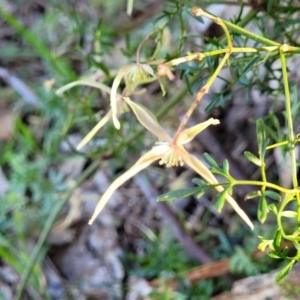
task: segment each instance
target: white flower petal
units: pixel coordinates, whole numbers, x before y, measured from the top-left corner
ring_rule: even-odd
[[[108,122],[112,115],[112,111],[110,109],[109,111],[94,127],[82,140],[79,144],[76,149],[79,150],[83,148],[94,136],[104,125]]]
[[[93,80],[87,79],[81,79],[76,81],[75,81],[68,84],[56,90],[56,95],[61,96],[62,96],[64,92],[70,89],[75,86],[83,85],[92,87],[100,89],[100,90],[109,94],[111,93],[111,89],[107,86],[99,82]]]
[[[115,191],[124,183],[131,178],[141,171],[146,168],[155,161],[161,158],[164,152],[164,148],[155,147],[149,151],[145,154],[128,170],[119,177],[113,182],[102,196],[97,205],[93,214],[93,215],[88,223],[90,225],[92,224],[107,203],[110,198]]]
[[[194,170],[209,183],[212,184],[217,184],[218,182],[214,176],[211,172],[202,162],[182,148],[178,148],[178,153],[182,158],[187,165],[188,165]],[[245,222],[253,231],[254,226],[250,219],[249,218],[245,213],[239,206],[235,200],[228,194],[226,196],[227,203],[228,202],[235,211]],[[221,186],[217,186],[214,188],[220,192],[224,191],[224,188]]]
[[[178,144],[181,145],[182,145],[189,142],[198,134],[209,126],[212,125],[216,125],[220,123],[219,120],[211,118],[206,121],[189,128],[182,131],[179,136],[178,139]]]
[[[172,139],[166,132],[144,107],[132,101],[127,97],[123,97],[126,102],[132,109],[141,124],[148,130],[160,139],[170,143],[172,142]]]
[[[119,71],[117,75],[114,80],[111,91],[110,100],[111,107],[112,111],[112,115],[114,126],[118,129],[120,129],[120,123],[118,119],[117,118],[117,105],[116,103],[118,99],[117,98],[117,90],[120,84],[123,77],[127,75],[128,71],[134,66],[132,65],[126,65],[128,66],[123,66]]]

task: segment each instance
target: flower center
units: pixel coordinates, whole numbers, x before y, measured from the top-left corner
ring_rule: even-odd
[[[168,146],[168,149],[164,154],[159,162],[160,166],[161,165],[165,164],[167,168],[168,167],[179,166],[183,166],[184,164],[183,160],[180,155],[179,156],[176,150],[177,146],[176,145],[172,145],[168,143],[164,142],[157,142],[156,144],[164,146]]]

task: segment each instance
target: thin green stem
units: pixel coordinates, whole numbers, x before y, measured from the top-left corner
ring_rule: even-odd
[[[179,46],[179,50],[178,48],[179,53],[179,55],[182,50],[184,45],[184,41],[186,36],[186,34],[183,18],[182,13],[184,12],[180,11],[182,12],[178,14],[179,21],[180,27],[180,31]],[[178,8],[179,10],[179,7]]]
[[[160,30],[158,36],[156,40],[156,47],[154,51],[154,52],[149,60],[150,62],[154,60],[158,55],[161,49],[163,36],[163,32],[164,31]]]
[[[53,225],[58,215],[63,207],[69,199],[75,190],[77,188],[92,174],[94,173],[96,169],[100,166],[101,162],[100,161],[96,161],[86,169],[73,184],[64,197],[60,201],[56,203],[46,221],[37,243],[34,249],[31,257],[21,277],[16,293],[15,300],[21,300],[22,295],[26,284],[30,276],[31,272],[42,249],[43,245],[44,245]]]
[[[267,180],[265,170],[265,164],[264,161],[260,167],[261,174],[262,178],[262,182],[265,183]],[[265,184],[262,188],[262,191],[266,190],[265,189]]]
[[[210,186],[214,187],[222,185],[223,186],[232,185],[230,186],[239,185],[247,185],[258,186],[267,187],[278,191],[284,193],[297,193],[300,191],[297,189],[287,189],[280,186],[272,183],[259,181],[243,180],[234,180],[233,178],[233,180],[226,182],[220,182],[217,184],[210,184]]]
[[[300,193],[298,193],[296,194],[297,208],[297,226],[299,232],[300,230],[300,204],[299,206],[300,200]]]
[[[280,52],[280,56],[282,67],[283,80],[284,84],[285,95],[286,115],[286,119],[288,131],[288,137],[290,145],[289,150],[291,161],[291,167],[292,175],[293,187],[296,188],[298,187],[297,176],[296,155],[295,156],[294,134],[292,115],[291,102],[289,87],[288,77],[286,63],[284,52],[285,45],[284,47],[284,44],[281,48]],[[297,204],[300,205],[300,203]]]
[[[270,150],[271,149],[282,146],[289,144],[289,141],[284,141],[282,142],[276,143],[266,147],[266,150]]]
[[[246,52],[246,53],[250,52],[254,53],[263,52],[270,52],[279,51],[279,47],[281,46],[268,46],[264,47],[232,47],[231,52],[232,53],[241,53]],[[215,50],[207,52],[202,53],[202,55],[207,56],[211,56],[220,54],[228,52],[228,49],[217,49],[219,50]]]
[[[278,185],[272,183],[259,181],[243,180],[233,181],[233,185],[249,185],[260,186],[264,186],[273,189],[277,190],[277,191],[285,193],[298,192],[298,190],[296,189],[290,189],[284,188]]]
[[[230,22],[223,19],[222,20],[227,27],[234,32],[242,35],[256,41],[261,43],[265,45],[272,46],[278,46],[281,44],[258,35]]]

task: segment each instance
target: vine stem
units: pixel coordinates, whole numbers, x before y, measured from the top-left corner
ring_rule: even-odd
[[[94,173],[101,163],[100,161],[96,161],[88,167],[78,178],[72,185],[70,189],[67,192],[65,196],[61,200],[56,203],[47,219],[36,245],[31,256],[30,260],[26,266],[24,271],[21,276],[20,282],[16,292],[15,300],[21,300],[22,295],[26,284],[30,276],[32,270],[42,249],[43,245],[44,245],[54,223],[58,215],[63,207],[69,199],[73,193],[90,175]]]

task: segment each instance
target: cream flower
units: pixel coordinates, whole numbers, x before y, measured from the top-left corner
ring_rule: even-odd
[[[134,112],[140,123],[147,129],[159,138],[161,142],[157,142],[153,148],[145,154],[128,170],[114,181],[109,187],[103,195],[100,200],[89,223],[92,224],[108,201],[112,195],[122,184],[154,162],[158,160],[160,164],[166,164],[167,167],[176,166],[181,166],[185,163],[188,165],[204,179],[211,184],[218,184],[218,182],[209,169],[199,160],[184,149],[183,145],[189,142],[200,132],[209,126],[219,124],[218,120],[211,118],[209,120],[187,129],[181,132],[176,140],[170,137],[167,133],[151,115],[141,106],[133,102],[128,98],[125,97],[124,99]],[[227,193],[226,198],[227,201],[237,213],[247,224],[253,230],[253,225],[251,221],[242,209],[238,205],[236,201]],[[221,185],[215,187],[217,191],[221,192],[225,189]]]

